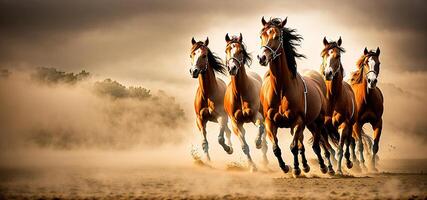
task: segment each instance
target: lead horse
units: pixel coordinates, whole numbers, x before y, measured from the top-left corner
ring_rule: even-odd
[[[247,156],[249,166],[251,171],[255,171],[256,167],[251,157],[249,147],[245,139],[245,134],[246,132],[243,126],[244,123],[254,123],[258,128],[258,132],[256,142],[256,147],[263,150],[263,163],[267,165],[268,161],[266,156],[267,148],[264,126],[264,121],[261,110],[259,94],[260,92],[262,82],[261,77],[257,74],[246,70],[245,65],[250,66],[251,62],[251,57],[247,52],[243,40],[242,34],[230,38],[227,33],[225,37],[226,43],[226,66],[231,77],[231,81],[228,86],[225,95],[224,102],[225,110],[228,114],[232,122],[233,132],[237,135],[240,140],[244,154]]]
[[[351,74],[350,83],[356,97],[356,110],[358,118],[353,126],[353,132],[356,140],[358,140],[358,145],[360,156],[359,156],[361,167],[365,169],[364,161],[362,137],[362,128],[365,123],[370,123],[374,130],[374,143],[372,149],[373,153],[371,163],[372,170],[377,171],[375,164],[375,158],[379,148],[379,142],[382,131],[382,117],[384,106],[384,99],[381,90],[376,86],[380,69],[380,63],[379,59],[380,51],[378,47],[375,52],[372,50],[368,51],[366,47],[363,54],[357,62],[357,71]]]
[[[199,85],[196,93],[194,105],[195,109],[197,126],[203,137],[202,142],[202,147],[208,162],[210,161],[210,158],[208,150],[208,145],[206,127],[208,121],[219,123],[220,127],[218,142],[229,155],[233,152],[230,138],[231,132],[227,125],[228,118],[223,106],[226,84],[220,79],[216,78],[215,72],[225,74],[226,70],[220,59],[212,53],[208,47],[209,39],[207,38],[204,42],[200,41],[196,42],[194,38],[191,39],[192,45],[190,56],[191,64],[190,73],[192,77],[199,80]],[[224,131],[226,135],[229,144],[225,144]]]
[[[260,65],[265,66],[269,65],[269,74],[265,77],[260,94],[260,98],[264,115],[266,132],[272,143],[274,155],[277,157],[279,165],[286,174],[290,169],[284,162],[281,155],[281,150],[278,144],[277,134],[278,128],[291,128],[291,134],[293,134],[293,139],[290,148],[294,158],[294,174],[298,176],[301,172],[299,167],[298,154],[298,150],[302,158],[303,170],[307,173],[310,169],[305,156],[305,150],[303,142],[303,130],[307,127],[313,135],[313,149],[318,158],[321,170],[324,174],[328,170],[325,165],[322,157],[319,142],[322,131],[327,102],[321,90],[323,82],[321,75],[314,76],[310,77],[302,77],[297,71],[296,58],[304,56],[296,52],[295,47],[302,38],[294,32],[295,30],[284,27],[288,19],[282,20],[274,18],[266,22],[263,16],[262,21],[263,26],[261,33],[261,52],[258,56]]]
[[[342,42],[341,36],[337,42],[334,41],[328,42],[325,37],[323,40],[324,48],[321,53],[323,59],[320,70],[324,77],[327,89],[327,93],[326,97],[328,101],[327,112],[327,116],[325,120],[325,125],[329,132],[333,132],[338,131],[340,135],[338,150],[338,158],[337,173],[342,175],[341,163],[343,155],[343,149],[345,143],[346,147],[345,157],[347,161],[347,168],[352,168],[352,164],[350,157],[349,147],[352,140],[352,128],[356,118],[357,118],[355,110],[355,97],[352,89],[350,85],[343,81],[344,71],[341,61],[341,53],[345,51],[341,46]]]

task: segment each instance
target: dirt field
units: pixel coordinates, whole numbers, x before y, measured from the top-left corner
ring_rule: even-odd
[[[283,174],[276,168],[275,163],[271,163],[268,169],[260,167],[259,172],[253,173],[243,170],[236,164],[225,163],[216,165],[211,168],[191,163],[183,162],[175,164],[173,159],[155,163],[135,162],[128,158],[124,159],[117,155],[109,155],[108,160],[98,155],[82,156],[78,154],[72,155],[55,154],[48,156],[38,162],[31,158],[13,157],[21,161],[17,162],[2,163],[0,170],[0,199],[51,199],[55,198],[66,199],[263,199],[299,199],[303,198],[318,199],[427,199],[427,160],[385,160],[381,162],[382,172],[377,174],[347,175],[343,177],[328,176],[320,174],[316,165],[312,163],[312,172],[296,179],[289,174]],[[2,158],[4,162],[13,158]]]

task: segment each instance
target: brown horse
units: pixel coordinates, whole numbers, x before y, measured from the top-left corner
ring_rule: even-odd
[[[342,175],[341,164],[343,153],[343,147],[345,143],[347,148],[346,147],[345,157],[347,161],[347,167],[352,168],[352,163],[350,160],[349,146],[352,139],[352,128],[357,114],[355,111],[355,97],[352,89],[350,85],[343,81],[344,71],[341,61],[341,54],[345,50],[341,47],[342,41],[341,36],[337,42],[328,42],[325,37],[323,40],[324,48],[321,54],[323,61],[320,70],[324,76],[327,89],[327,94],[326,96],[328,101],[327,112],[327,116],[325,120],[325,125],[330,132],[337,131],[341,134],[338,149],[338,160],[337,173]]]
[[[225,37],[226,43],[226,65],[231,76],[231,81],[227,88],[225,95],[224,102],[225,109],[232,121],[233,131],[239,138],[241,143],[243,152],[247,157],[250,169],[256,171],[256,167],[252,159],[249,151],[249,147],[245,139],[245,130],[242,125],[245,123],[254,123],[259,129],[256,141],[256,148],[262,148],[263,154],[264,164],[268,163],[266,154],[267,150],[267,147],[263,122],[264,122],[261,110],[259,95],[262,82],[261,78],[258,74],[251,72],[246,72],[245,65],[251,65],[251,58],[247,52],[242,40],[243,40],[242,35],[230,38],[227,33]]]
[[[327,170],[322,157],[319,142],[323,126],[327,102],[321,90],[323,82],[321,76],[302,77],[297,71],[296,58],[304,56],[297,53],[295,47],[302,38],[299,35],[295,34],[295,30],[284,27],[287,21],[275,18],[267,22],[262,18],[261,42],[262,48],[258,56],[259,62],[262,66],[269,66],[269,73],[263,83],[260,96],[265,123],[266,132],[272,143],[274,154],[277,158],[281,168],[286,174],[290,168],[286,165],[281,156],[281,150],[278,145],[277,132],[278,128],[291,128],[291,134],[293,134],[293,140],[290,147],[294,157],[294,174],[298,176],[301,172],[299,167],[298,154],[298,150],[300,152],[304,171],[308,173],[309,169],[305,155],[305,149],[303,143],[303,130],[307,127],[313,135],[313,149],[318,158],[322,172],[326,174]]]
[[[192,67],[190,69],[190,73],[193,78],[198,78],[199,82],[199,86],[196,94],[194,103],[196,115],[196,122],[200,132],[202,133],[203,138],[202,143],[202,147],[206,156],[207,161],[210,161],[210,157],[208,151],[208,142],[206,138],[206,125],[208,121],[220,123],[220,130],[218,140],[223,149],[230,155],[233,151],[230,139],[231,132],[227,125],[228,118],[223,105],[226,88],[226,84],[221,80],[215,77],[215,72],[225,74],[226,70],[220,59],[212,53],[208,47],[207,48],[209,42],[208,38],[203,42],[196,42],[192,37],[192,46],[190,55]],[[228,140],[228,144],[225,144],[224,133],[225,132]]]
[[[378,151],[380,138],[382,130],[382,117],[384,106],[384,99],[381,90],[376,86],[380,68],[380,63],[379,59],[380,51],[378,47],[376,51],[369,51],[365,47],[364,53],[357,62],[357,71],[351,74],[351,85],[356,97],[356,107],[357,119],[353,127],[353,131],[355,138],[358,142],[358,146],[360,155],[359,158],[361,162],[361,166],[365,169],[364,162],[362,135],[362,128],[365,123],[370,123],[374,130],[374,143],[372,149],[373,152],[371,164],[371,168],[376,172],[375,163],[375,158]]]

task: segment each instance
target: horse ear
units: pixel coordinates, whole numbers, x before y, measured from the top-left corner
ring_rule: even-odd
[[[287,21],[287,16],[280,24],[281,29],[282,28],[286,25]]]
[[[326,38],[327,37],[324,37],[323,42],[323,43],[325,46],[329,45],[329,43]]]
[[[377,47],[376,54],[378,57],[380,54],[380,49],[381,48]]]
[[[238,39],[240,43],[241,42],[242,42],[243,39],[242,34],[241,32]]]
[[[263,16],[261,21],[263,26],[265,26],[267,23],[264,18],[264,16]]]
[[[225,37],[225,41],[228,42],[231,40],[228,34],[228,32]]]
[[[364,55],[367,55],[368,53],[367,47],[365,47],[364,51]]]
[[[338,46],[341,46],[342,42],[341,35],[337,42]]]
[[[204,43],[205,46],[208,46],[209,42],[209,38],[207,37]]]
[[[193,46],[196,42],[193,36],[191,41],[192,43]]]

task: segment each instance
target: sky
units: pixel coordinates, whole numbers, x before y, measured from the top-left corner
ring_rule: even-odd
[[[192,36],[199,40],[210,39],[209,48],[223,59],[225,55],[225,34],[243,34],[243,40],[254,58],[260,47],[259,32],[261,28],[261,17],[288,17],[287,27],[294,28],[304,39],[297,50],[308,58],[297,61],[299,69],[318,69],[321,62],[320,52],[323,48],[322,39],[337,40],[341,35],[346,53],[342,56],[344,68],[347,73],[355,68],[356,60],[362,55],[364,47],[371,49],[381,48],[381,71],[379,79],[386,101],[385,121],[389,131],[398,132],[389,141],[403,137],[412,136],[405,148],[416,151],[419,146],[422,155],[427,155],[427,147],[422,147],[427,141],[427,111],[422,102],[427,96],[427,19],[424,14],[427,9],[427,2],[422,0],[337,1],[285,1],[273,0],[267,1],[200,0],[196,1],[184,0],[180,1],[152,0],[133,1],[95,0],[91,1],[81,0],[66,1],[48,0],[34,0],[22,1],[0,0],[0,68],[19,71],[39,67],[53,67],[66,71],[76,72],[86,70],[101,78],[108,77],[129,85],[143,85],[153,89],[164,90],[182,102],[187,112],[192,116],[192,100],[197,83],[188,72],[190,64],[189,56]],[[263,75],[266,69],[254,61],[250,69]],[[412,141],[419,141],[415,147],[411,147]],[[221,76],[224,80],[228,81],[228,77]]]

